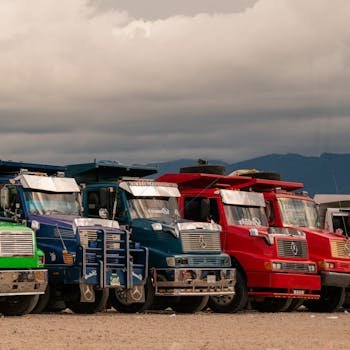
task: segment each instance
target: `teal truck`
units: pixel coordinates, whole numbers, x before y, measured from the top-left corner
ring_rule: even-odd
[[[141,303],[126,303],[117,289],[110,292],[110,303],[117,309],[126,312],[138,312],[151,308],[157,308],[161,309],[170,306],[174,311],[189,313],[198,311],[204,308],[210,296],[217,295],[234,296],[235,270],[231,268],[230,257],[221,251],[220,238],[221,227],[214,223],[195,222],[181,219],[176,199],[181,195],[176,184],[156,182],[152,180],[140,178],[156,173],[157,169],[138,166],[131,166],[109,161],[101,161],[85,164],[79,164],[67,166],[66,173],[76,179],[83,189],[83,203],[84,215],[92,218],[100,216],[107,219],[117,220],[121,225],[125,225],[131,232],[131,237],[135,244],[140,244],[149,249],[149,271],[145,292],[145,301]]]
[[[35,234],[32,229],[18,223],[14,223],[3,221],[0,224],[0,314],[8,316],[19,316],[31,312],[34,308],[39,300],[39,296],[45,292],[47,285],[47,271],[44,267],[44,253],[37,248]]]

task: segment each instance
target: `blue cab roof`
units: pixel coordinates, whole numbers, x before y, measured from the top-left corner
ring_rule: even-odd
[[[157,173],[158,169],[154,167],[149,167],[141,165],[131,165],[123,164],[115,161],[103,160],[87,163],[66,165],[66,175],[70,177],[74,177],[78,183],[87,183],[114,181],[122,177],[145,177]]]

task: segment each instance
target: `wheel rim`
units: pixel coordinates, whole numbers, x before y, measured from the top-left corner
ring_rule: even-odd
[[[219,305],[226,305],[230,303],[231,303],[234,298],[234,296],[232,295],[224,295],[220,296],[216,296],[211,298]]]

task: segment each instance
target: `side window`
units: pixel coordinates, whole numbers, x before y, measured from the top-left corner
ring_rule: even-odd
[[[198,197],[186,197],[184,203],[184,218],[189,220],[200,221],[201,221],[200,211],[202,198]]]
[[[87,193],[88,211],[88,216],[98,217],[99,215],[99,210],[101,207],[100,202],[100,198],[99,191],[90,191]]]
[[[272,201],[266,201],[266,214],[268,219],[269,225],[273,225],[275,220],[275,214],[273,205]]]
[[[219,221],[219,213],[217,201],[213,198],[209,199],[205,197],[186,197],[184,203],[184,218],[190,220],[205,222],[208,222],[212,220],[218,223]]]
[[[219,223],[220,221],[218,205],[217,200],[215,198],[211,198],[210,201],[210,219],[214,221],[215,223]]]

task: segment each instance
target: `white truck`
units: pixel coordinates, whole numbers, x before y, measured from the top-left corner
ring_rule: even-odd
[[[324,229],[348,237],[350,236],[350,194],[317,194],[314,198],[315,202],[319,204],[319,214],[320,226]]]

